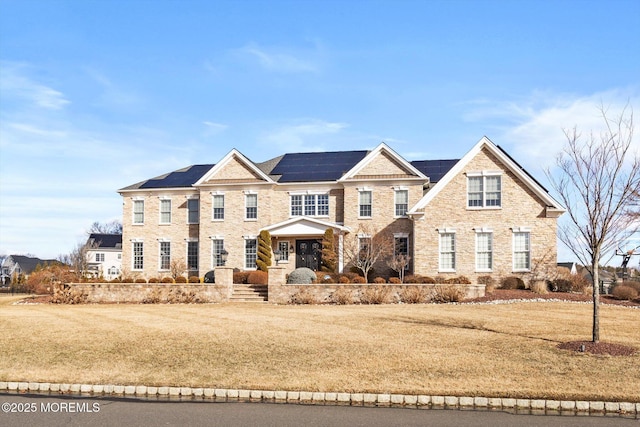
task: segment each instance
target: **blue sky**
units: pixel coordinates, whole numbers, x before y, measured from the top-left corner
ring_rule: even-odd
[[[598,107],[602,104],[615,114],[628,103],[640,110],[640,0],[580,1],[194,1],[124,1],[0,0],[0,254],[33,254],[47,259],[69,251],[86,238],[86,231],[94,221],[106,222],[122,217],[119,188],[191,164],[216,162],[234,147],[253,160],[262,161],[285,152],[368,149],[384,141],[409,160],[461,158],[484,134],[507,151],[544,184],[543,166],[551,166],[565,139],[562,128],[599,129]]]

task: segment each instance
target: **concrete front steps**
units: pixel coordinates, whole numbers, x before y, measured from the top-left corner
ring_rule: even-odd
[[[233,284],[233,291],[229,301],[233,302],[266,302],[268,299],[268,285],[253,285]]]

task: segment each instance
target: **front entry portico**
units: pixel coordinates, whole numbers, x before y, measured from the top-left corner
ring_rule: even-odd
[[[295,266],[292,261],[289,269],[304,267],[317,271],[321,269],[322,247],[322,238],[326,230],[332,228],[337,239],[337,243],[336,252],[338,256],[338,272],[343,272],[343,239],[345,234],[350,232],[349,228],[342,225],[325,221],[310,217],[299,216],[279,223],[268,226],[263,229],[269,232],[275,242],[276,249],[279,241],[291,241],[291,250],[295,250],[295,254],[291,253],[288,254],[290,259],[295,255]]]

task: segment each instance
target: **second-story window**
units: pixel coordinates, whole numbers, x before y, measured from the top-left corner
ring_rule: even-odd
[[[223,194],[217,194],[213,196],[213,220],[224,220],[225,212],[225,202]]]
[[[163,224],[170,224],[171,222],[171,200],[169,199],[161,199],[160,202],[160,223]]]
[[[408,190],[400,189],[395,191],[395,217],[407,216],[406,215],[408,208]]]
[[[359,190],[359,217],[364,218],[368,218],[372,217],[372,191],[368,190]]]
[[[250,193],[245,195],[245,199],[246,213],[245,218],[250,220],[257,219],[258,209],[258,195],[254,193]]]
[[[329,216],[329,194],[305,194],[303,195],[291,195],[290,202],[290,216]]]
[[[468,174],[467,191],[467,206],[470,208],[500,208],[502,204],[501,191],[502,193],[501,182],[501,175],[494,173],[472,173]]]
[[[144,222],[144,200],[134,200],[133,203],[133,224],[143,224]]]
[[[199,199],[187,199],[187,210],[188,212],[187,217],[187,223],[191,224],[195,224],[199,223]]]

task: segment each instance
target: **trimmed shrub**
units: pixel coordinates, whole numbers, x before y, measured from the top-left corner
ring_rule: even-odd
[[[439,275],[434,278],[434,283],[437,284],[443,284],[447,283],[447,278]]]
[[[174,282],[173,278],[169,277],[165,277],[161,279],[161,283],[169,284],[173,284]]]
[[[520,278],[516,276],[509,276],[502,279],[500,284],[500,288],[506,290],[525,289],[525,285],[524,281]]]
[[[411,284],[415,284],[420,283],[419,281],[421,277],[418,275],[406,275],[404,278],[404,283]]]
[[[291,296],[290,302],[293,304],[317,304],[318,300],[316,296],[311,292],[307,289],[303,288]]]
[[[239,271],[233,273],[233,283],[236,284],[247,284],[248,277],[250,273],[251,272]]]
[[[135,278],[135,283],[140,284],[145,284],[148,282],[143,278],[137,278],[136,280]]]
[[[272,265],[271,235],[268,231],[262,230],[258,237],[257,259],[256,262],[257,268],[265,273],[268,272],[268,267]]]
[[[382,286],[379,285],[375,286],[368,286],[363,288],[361,292],[360,298],[361,304],[386,304],[392,302],[392,294],[391,289],[387,286]]]
[[[548,286],[546,281],[542,280],[538,280],[531,283],[530,288],[533,293],[540,294],[547,294],[548,292]]]
[[[461,275],[456,278],[452,279],[450,279],[450,283],[455,284],[471,284],[471,280],[465,276]]]
[[[336,291],[332,293],[329,299],[332,304],[342,305],[353,304],[354,298],[352,290],[343,287],[339,287]]]
[[[428,302],[430,299],[430,293],[425,287],[419,286],[406,286],[401,289],[398,294],[399,298],[402,303],[411,304],[415,304]]]
[[[365,278],[361,276],[357,276],[352,279],[352,283],[357,284],[366,284],[367,282]]]
[[[392,284],[400,284],[402,283],[399,278],[395,277],[391,277],[390,279],[389,277],[389,283]]]
[[[459,302],[463,300],[465,296],[465,291],[460,287],[453,285],[446,285],[442,286],[436,286],[433,293],[432,301],[438,303],[446,303]]]
[[[345,275],[341,275],[339,278],[339,283],[343,284],[347,284],[351,283],[351,280]]]
[[[495,280],[492,276],[488,275],[482,275],[484,276],[479,276],[477,279],[478,284],[484,284],[485,286],[485,291],[486,293],[490,293],[494,291],[496,287]]]
[[[612,292],[613,297],[619,300],[628,300],[630,301],[636,299],[638,296],[638,291],[633,287],[625,283],[621,285],[615,286]]]
[[[328,228],[325,232],[322,241],[322,247],[321,268],[322,272],[334,273],[336,271],[338,258],[335,250],[334,245],[335,240],[334,233],[332,228]]]
[[[125,277],[121,279],[121,283],[134,283],[134,279],[131,277]]]
[[[262,285],[267,285],[268,283],[268,273],[263,271],[257,270],[249,273],[247,280],[248,285],[249,284]]]
[[[188,283],[188,281],[186,277],[182,276],[177,276],[175,279],[175,283]]]
[[[304,268],[298,268],[290,273],[287,279],[287,284],[309,284],[314,283],[317,278],[315,272],[308,268],[302,267]]]
[[[111,283],[122,283],[122,280],[119,278],[115,278],[110,281],[108,282]]]
[[[153,277],[148,280],[148,283],[159,283],[159,279],[157,277]]]
[[[200,283],[200,278],[197,276],[191,276],[188,278],[188,282],[191,283]]]
[[[381,277],[376,277],[373,281],[373,283],[378,284],[382,284],[387,283],[385,279]]]

